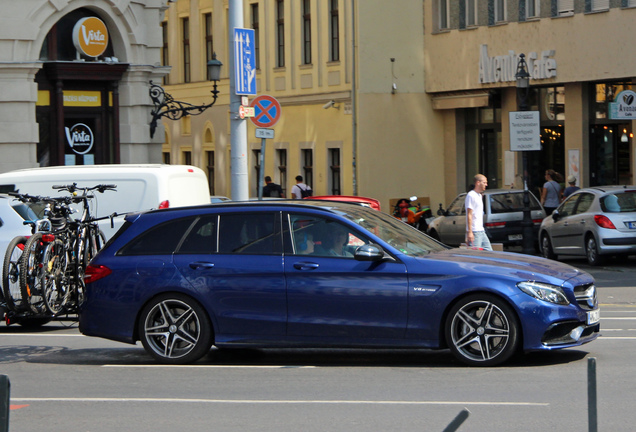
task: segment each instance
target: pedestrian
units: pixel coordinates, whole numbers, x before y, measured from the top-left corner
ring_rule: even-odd
[[[472,247],[483,248],[481,249],[492,251],[492,247],[484,228],[484,210],[482,194],[488,186],[487,178],[481,174],[477,174],[474,178],[474,185],[473,189],[469,191],[465,198],[466,218],[466,244]]]
[[[299,175],[295,177],[297,184],[293,186],[291,192],[292,198],[299,199],[312,196],[312,191],[311,187],[304,183],[303,182],[303,176]]]
[[[545,210],[547,216],[549,216],[558,206],[560,202],[561,192],[561,185],[557,181],[557,174],[552,168],[545,171],[545,177],[546,181],[543,186],[541,194],[541,203]]]
[[[264,180],[266,184],[263,188],[262,197],[270,197],[283,198],[284,196],[281,186],[273,182],[270,176],[265,176]]]
[[[571,194],[580,189],[580,187],[576,186],[576,178],[574,175],[570,175],[567,179],[569,186],[565,189],[563,193],[563,197],[564,199],[570,196]]]

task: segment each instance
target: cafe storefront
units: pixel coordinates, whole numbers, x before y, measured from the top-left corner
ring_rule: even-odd
[[[0,99],[0,116],[14,120],[15,129],[0,138],[0,151],[7,156],[0,163],[0,171],[41,166],[129,163],[159,163],[161,159],[161,138],[150,139],[148,126],[151,101],[147,94],[150,80],[161,80],[169,68],[160,66],[159,31],[146,34],[153,29],[160,29],[161,12],[167,8],[167,2],[146,5],[136,2],[117,5],[105,0],[90,2],[69,0],[56,7],[43,6],[36,15],[32,13],[32,6],[25,5],[15,18],[16,24],[25,26],[25,31],[33,42],[27,46],[14,39],[13,61],[0,61],[0,85],[6,92],[13,88],[25,89],[15,93],[17,97]],[[9,35],[0,33],[0,43],[10,43]]]

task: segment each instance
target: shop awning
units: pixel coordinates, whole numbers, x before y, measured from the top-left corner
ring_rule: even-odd
[[[433,109],[445,109],[470,108],[484,107],[489,105],[489,90],[475,90],[473,91],[463,91],[439,93],[433,94]]]

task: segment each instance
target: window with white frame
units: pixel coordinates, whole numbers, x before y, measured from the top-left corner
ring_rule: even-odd
[[[494,3],[495,22],[501,22],[506,21],[506,4],[505,0],[495,0]]]
[[[541,17],[540,16],[540,0],[525,0],[526,2],[526,19],[535,18]]]
[[[449,22],[448,15],[449,7],[448,0],[438,0],[438,27],[440,30],[449,28]]]
[[[609,0],[592,0],[591,3],[591,10],[594,11],[604,11],[609,10]]]
[[[557,16],[573,15],[574,11],[574,0],[557,0]]]
[[[465,25],[468,27],[477,25],[477,15],[476,0],[466,0],[465,9]]]

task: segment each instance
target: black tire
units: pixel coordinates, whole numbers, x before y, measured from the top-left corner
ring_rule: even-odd
[[[8,310],[15,312],[20,312],[28,309],[28,305],[23,300],[20,285],[20,259],[26,243],[28,239],[24,236],[17,236],[9,244],[6,251],[3,264],[2,284],[4,300]]]
[[[63,312],[70,296],[70,288],[66,276],[67,262],[64,244],[60,239],[56,239],[55,241],[46,245],[42,258],[43,267],[42,272],[42,293],[45,307],[50,314],[55,315]]]
[[[597,266],[603,264],[605,260],[603,256],[601,256],[598,249],[598,245],[596,239],[593,234],[588,234],[585,240],[585,251],[587,260],[590,265]]]
[[[543,257],[549,259],[554,260],[558,257],[554,254],[551,243],[550,239],[547,233],[543,233],[541,236],[541,253]]]
[[[450,309],[445,325],[446,339],[451,351],[457,359],[466,364],[473,366],[492,366],[500,364],[506,361],[518,351],[520,340],[520,326],[516,315],[510,306],[498,297],[487,294],[473,294],[462,299]]]
[[[22,317],[15,322],[20,325],[26,329],[36,329],[43,326],[52,320],[50,317]]]
[[[45,247],[42,241],[42,233],[35,233],[26,242],[24,251],[20,260],[20,287],[23,300],[34,314],[42,314],[46,312],[43,295],[43,272],[42,257]]]
[[[170,364],[188,364],[196,361],[202,357],[210,350],[212,343],[212,332],[211,323],[205,310],[196,301],[184,295],[174,293],[162,295],[154,299],[143,308],[138,324],[138,333],[145,350],[161,363]]]

